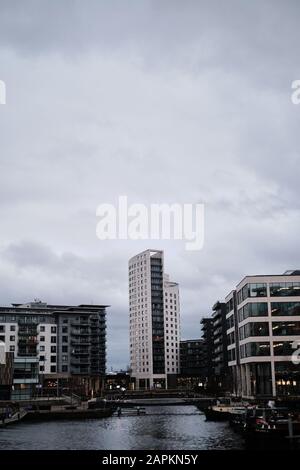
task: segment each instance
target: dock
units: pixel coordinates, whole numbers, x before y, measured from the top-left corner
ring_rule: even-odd
[[[3,416],[0,421],[0,428],[4,427],[8,425],[17,423],[24,419],[26,416],[28,412],[25,410],[20,410],[6,417]]]

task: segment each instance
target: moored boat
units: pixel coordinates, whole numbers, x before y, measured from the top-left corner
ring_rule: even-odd
[[[204,410],[205,415],[207,420],[216,421],[229,421],[233,416],[238,415],[245,412],[245,407],[241,406],[225,405],[218,404],[220,405],[211,406]]]

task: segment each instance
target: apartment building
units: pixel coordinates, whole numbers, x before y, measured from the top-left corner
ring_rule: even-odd
[[[179,372],[180,313],[179,287],[177,283],[170,281],[164,270],[164,255],[162,250],[147,250],[129,259],[129,310],[130,332],[130,353],[131,375],[135,382],[136,389],[166,388],[176,385],[176,376]]]
[[[11,393],[13,381],[13,353],[6,352],[4,345],[0,344],[0,400],[11,400]]]
[[[0,341],[4,342],[7,351],[14,354],[14,370],[13,393],[14,398],[22,397],[27,398],[35,394],[37,388],[43,386],[47,381],[51,384],[55,382],[58,390],[60,381],[66,384],[70,378],[77,378],[77,384],[84,383],[89,391],[99,389],[99,378],[105,374],[106,358],[106,305],[81,305],[77,306],[51,305],[35,300],[36,301],[24,304],[14,304],[10,307],[0,307]]]
[[[299,396],[300,390],[300,370],[297,361],[300,342],[300,270],[296,271],[288,271],[281,275],[264,275],[246,276],[226,298],[227,308],[226,312],[228,345],[228,364],[233,374],[233,392],[244,397],[262,397]]]

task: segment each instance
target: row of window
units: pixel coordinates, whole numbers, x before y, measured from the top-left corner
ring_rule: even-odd
[[[0,333],[5,333],[6,329],[6,325],[0,325]],[[10,325],[10,330],[11,332],[16,331],[16,325]]]
[[[242,303],[244,300],[250,297],[252,298],[255,297],[266,297],[267,295],[267,284],[263,283],[250,283],[252,284],[247,284],[239,291],[238,292],[237,296],[238,300],[238,304]]]
[[[260,322],[258,323],[248,323],[239,329],[239,334],[240,340],[253,336],[269,336],[269,326],[268,322]]]
[[[269,322],[251,322],[239,328],[239,334],[240,340],[253,336],[269,336]],[[300,335],[300,322],[294,321],[288,322],[272,322],[272,336],[295,336]]]
[[[245,358],[255,356],[270,356],[270,342],[252,342],[241,346],[240,349],[241,358]],[[295,351],[295,344],[292,342],[280,342],[276,341],[278,342],[273,342],[273,350],[275,356],[288,356],[292,355]]]
[[[300,296],[300,282],[277,282],[273,283],[269,283],[270,295],[272,297]],[[258,297],[265,297],[268,295],[266,283],[251,283],[246,285],[237,293],[238,299],[238,304],[242,303],[245,299],[249,298]],[[233,306],[229,303],[227,310],[232,307]]]
[[[248,318],[249,317],[255,317],[268,316],[268,302],[254,302],[252,303],[248,303],[238,310],[238,319],[239,323]],[[271,316],[295,316],[300,315],[300,302],[271,302]],[[227,319],[227,329],[233,326],[233,315]]]
[[[255,302],[253,303],[248,303],[238,310],[238,319],[239,323],[248,318],[249,317],[264,316],[268,316],[268,303],[266,302]]]
[[[13,342],[15,341],[15,337],[16,336],[12,335],[10,336],[9,337],[9,341]],[[5,342],[5,337],[4,335],[0,335],[0,340],[1,342]]]

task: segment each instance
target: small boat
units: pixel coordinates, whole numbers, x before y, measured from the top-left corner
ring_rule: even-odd
[[[237,415],[244,414],[245,410],[244,406],[225,405],[219,404],[220,405],[216,405],[208,407],[204,412],[207,420],[214,421],[229,421],[232,417]]]

